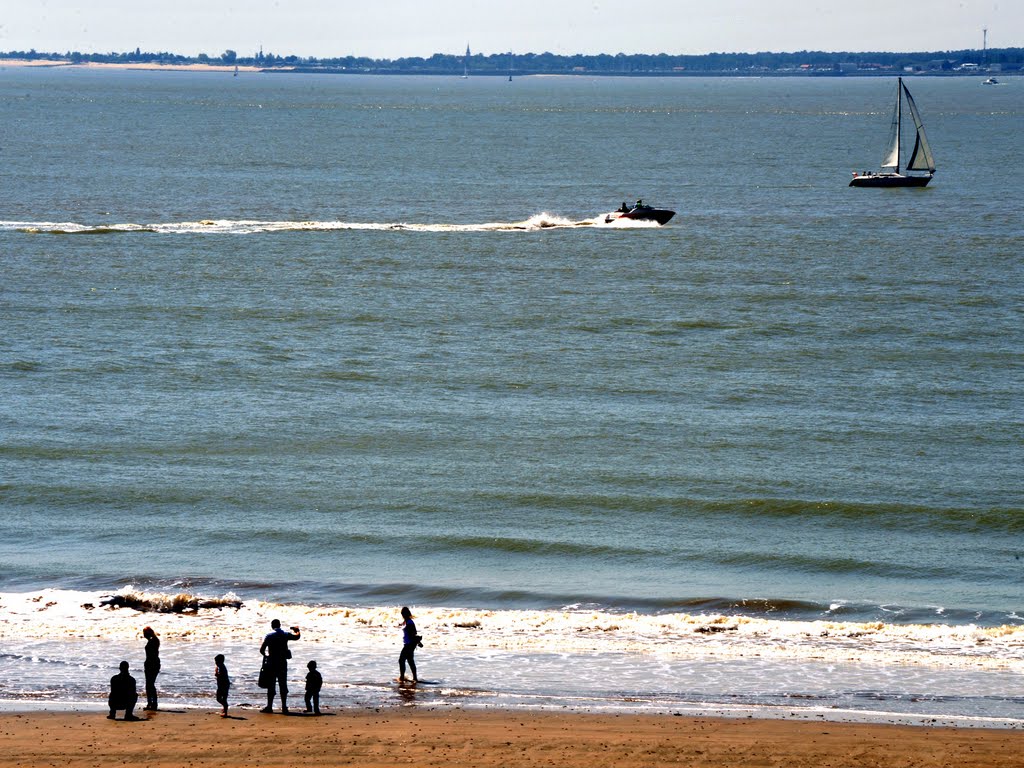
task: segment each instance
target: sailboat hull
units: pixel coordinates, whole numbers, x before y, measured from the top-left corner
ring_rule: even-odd
[[[930,181],[933,175],[916,176],[893,174],[868,173],[854,176],[849,185],[853,187],[875,187],[882,188],[905,187],[925,187]]]

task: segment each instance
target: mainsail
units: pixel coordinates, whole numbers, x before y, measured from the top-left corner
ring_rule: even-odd
[[[887,150],[881,165],[882,168],[894,168],[898,173],[900,161],[900,140],[901,108],[900,89],[903,82],[899,79],[897,89],[897,97],[894,108]]]

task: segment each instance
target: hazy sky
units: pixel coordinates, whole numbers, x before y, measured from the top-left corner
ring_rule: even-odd
[[[262,46],[265,52],[323,57],[357,55],[384,58],[462,52],[469,43],[474,52],[633,53],[684,53],[822,50],[951,50],[982,47],[982,28],[987,26],[989,47],[1024,47],[1024,0],[660,0],[518,0],[514,3],[491,0],[159,0],[0,0],[0,50],[107,52],[135,49],[217,55],[229,48],[248,56]]]

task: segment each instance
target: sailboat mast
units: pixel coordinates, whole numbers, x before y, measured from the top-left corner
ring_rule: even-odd
[[[896,144],[896,162],[895,173],[899,175],[900,169],[901,133],[901,125],[902,85],[902,78],[898,76],[897,97],[897,103],[896,107],[897,115]]]

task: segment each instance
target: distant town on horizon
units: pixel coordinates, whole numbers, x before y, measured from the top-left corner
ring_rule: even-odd
[[[435,54],[431,56],[385,59],[351,56],[321,58],[258,52],[246,57],[231,49],[214,56],[202,53],[192,57],[166,52],[145,52],[138,49],[123,53],[39,52],[35,50],[0,52],[0,58],[54,66],[84,64],[246,66],[269,72],[369,74],[474,75],[484,76],[555,74],[575,75],[650,76],[807,75],[811,76],[876,75],[903,73],[958,75],[985,73],[1019,74],[1024,70],[1024,48],[968,49],[957,51],[916,52],[840,52],[804,51],[789,53],[715,53],[696,55],[648,54],[584,54],[522,53],[471,54]]]

